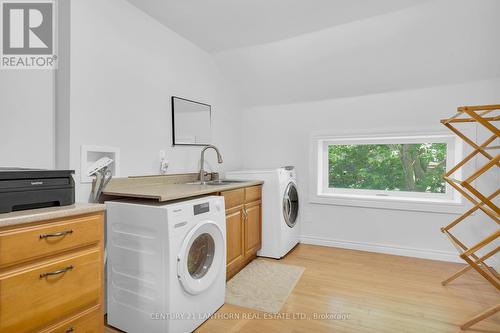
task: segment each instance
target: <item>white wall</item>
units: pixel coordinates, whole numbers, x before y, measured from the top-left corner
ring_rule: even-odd
[[[71,0],[59,1],[57,10],[58,14],[58,68],[55,74],[55,129],[54,133],[55,141],[55,167],[58,169],[69,169],[70,156],[70,64],[71,24],[70,20],[71,14],[70,10],[71,6]]]
[[[84,144],[115,146],[121,148],[121,176],[134,175],[159,174],[159,149],[166,149],[170,164],[169,173],[198,171],[200,148],[188,148],[171,147],[171,116],[170,97],[174,95],[211,104],[212,108],[213,143],[220,148],[224,158],[224,165],[219,169],[213,152],[207,152],[208,161],[213,170],[234,169],[240,165],[240,138],[241,124],[239,108],[232,87],[227,84],[210,56],[205,52],[162,25],[124,0],[73,0],[71,8],[71,121],[70,165],[78,171],[75,179],[79,180],[80,156],[80,146]],[[77,200],[87,201],[90,185],[78,185]]]
[[[302,228],[301,233],[306,241],[321,244],[448,260],[457,260],[457,255],[444,235],[440,233],[440,227],[447,225],[457,215],[340,206],[320,205],[308,203],[309,187],[309,158],[310,136],[313,131],[327,130],[344,132],[351,129],[354,133],[365,130],[382,129],[398,130],[427,128],[439,126],[439,120],[451,116],[459,105],[494,104],[500,101],[500,79],[463,84],[357,97],[286,105],[254,107],[244,110],[244,126],[243,136],[244,166],[248,168],[272,168],[287,165],[295,165],[297,169],[302,208],[301,215]],[[490,228],[480,230],[473,228],[465,233],[471,242],[481,236],[477,233],[487,233]],[[498,175],[493,178],[492,183],[498,185]]]
[[[0,70],[0,167],[7,167],[53,168],[55,163],[54,150],[54,73],[49,70]]]
[[[241,112],[233,86],[228,85],[209,55],[123,0],[72,0],[70,38],[71,63],[63,74],[61,103],[62,118],[58,118],[58,124],[69,125],[69,131],[62,131],[61,140],[69,139],[69,148],[61,141],[61,150],[70,152],[58,163],[76,169],[77,201],[87,201],[91,185],[79,184],[80,148],[83,144],[116,146],[121,148],[121,175],[158,174],[160,148],[167,151],[171,173],[197,171],[200,148],[172,148],[171,141],[170,96],[175,95],[212,104],[214,143],[221,148],[226,163],[218,169],[213,152],[208,152],[209,163],[215,169],[224,170],[297,165],[302,203],[302,236],[311,242],[441,259],[456,260],[456,254],[438,229],[452,219],[454,215],[309,204],[309,135],[316,130],[353,130],[436,126],[441,118],[450,116],[458,105],[499,103],[500,78],[456,85],[312,102],[248,108]],[[225,73],[234,79],[241,89],[250,92],[249,101],[256,104],[279,103],[343,95],[362,94],[374,89],[390,90],[498,76],[497,45],[492,42],[498,20],[492,20],[496,3],[489,0],[474,2],[444,0],[361,21],[291,40],[234,51],[216,56]],[[0,71],[0,166],[54,167],[54,150],[53,74],[41,71]],[[472,242],[487,233],[488,229],[471,228],[463,231]],[[487,184],[498,185],[498,176],[491,175]],[[325,44],[325,35],[330,44],[325,48],[306,47]],[[423,47],[430,38],[436,47]],[[475,220],[485,220],[478,214]]]

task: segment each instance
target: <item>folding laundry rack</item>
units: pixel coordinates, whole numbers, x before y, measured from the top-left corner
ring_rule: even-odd
[[[500,292],[500,277],[496,270],[488,266],[485,261],[492,257],[500,251],[500,246],[495,242],[500,236],[500,211],[494,201],[500,193],[500,188],[488,195],[483,193],[473,186],[473,182],[489,170],[500,167],[500,154],[492,155],[490,151],[498,150],[500,146],[491,145],[500,137],[500,130],[495,126],[495,122],[500,121],[500,105],[484,105],[480,106],[469,106],[459,107],[456,114],[450,118],[441,120],[441,123],[472,147],[473,151],[445,174],[444,179],[455,189],[474,205],[463,214],[441,230],[448,238],[468,265],[441,283],[445,286],[473,268]],[[497,230],[476,244],[469,247],[452,234],[451,229],[479,210],[483,212],[496,223]],[[493,134],[485,141],[479,144],[474,141],[456,127],[460,123],[477,123]],[[453,175],[466,164],[474,159],[479,153],[489,161],[463,180],[454,179]],[[460,327],[466,329],[500,311],[500,303],[472,318]],[[488,251],[480,255],[479,250]],[[486,250],[496,244],[492,250]]]

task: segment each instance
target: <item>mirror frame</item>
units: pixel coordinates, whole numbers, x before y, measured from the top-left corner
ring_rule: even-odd
[[[211,143],[187,144],[185,143],[176,143],[175,134],[175,108],[174,103],[175,99],[182,100],[202,105],[207,106],[209,107],[210,119],[210,131],[212,128],[212,118],[211,105],[180,97],[176,96],[171,96],[172,128],[172,146],[205,146],[213,144]]]

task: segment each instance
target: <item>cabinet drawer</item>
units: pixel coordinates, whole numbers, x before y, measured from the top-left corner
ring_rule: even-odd
[[[261,200],[262,196],[262,187],[260,186],[253,186],[245,189],[245,202],[247,202],[247,203],[256,201]]]
[[[84,216],[59,222],[48,223],[30,227],[11,230],[0,232],[0,268],[28,260],[42,257],[64,251],[70,249],[79,247],[99,241],[103,226],[102,221],[102,214],[94,214],[96,215]]]
[[[66,256],[57,261],[47,261],[38,265],[34,265],[22,270],[13,271],[0,275],[0,332],[14,332],[18,333],[35,331],[58,322],[63,318],[71,316],[99,304],[102,280],[101,271],[102,260],[100,251],[97,249],[80,252],[70,256]]]
[[[220,194],[224,197],[225,201],[225,209],[227,210],[243,204],[244,203],[245,193],[245,189],[235,189],[237,190],[232,190],[223,192]]]
[[[42,332],[45,333],[101,333],[103,329],[104,322],[104,318],[101,310],[98,308],[84,313],[76,317],[66,321],[50,329]]]

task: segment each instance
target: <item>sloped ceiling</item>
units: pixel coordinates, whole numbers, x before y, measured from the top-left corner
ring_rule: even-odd
[[[428,3],[401,11],[366,19],[281,41],[218,53],[215,58],[223,72],[240,90],[246,104],[253,105],[283,104],[353,96],[458,83],[496,77],[500,77],[500,45],[499,40],[500,22],[497,15],[500,11],[500,0],[446,0]]]
[[[500,77],[500,45],[498,41],[500,1],[494,0],[261,0],[128,0],[170,28],[212,54],[220,69],[239,91],[245,105],[273,105],[354,96],[464,82],[496,77]]]
[[[270,42],[283,39],[345,23],[409,7],[429,0],[127,0],[163,24],[209,52],[214,52]]]

